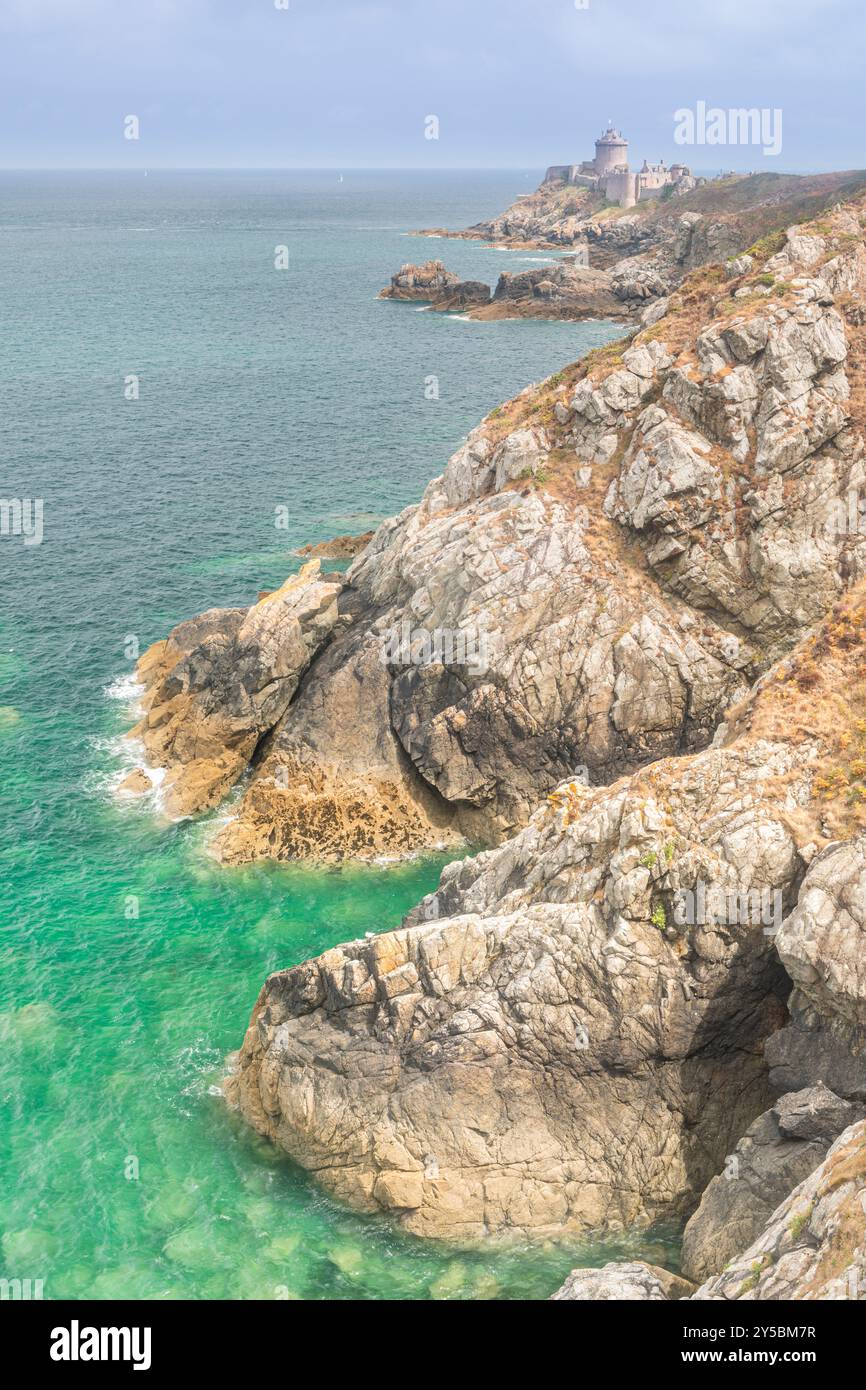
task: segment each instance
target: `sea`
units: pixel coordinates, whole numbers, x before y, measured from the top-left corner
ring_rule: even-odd
[[[539,183],[540,171],[0,172],[0,499],[0,752],[0,1278],[41,1281],[45,1299],[544,1299],[575,1265],[626,1255],[673,1259],[673,1236],[627,1232],[609,1241],[458,1251],[405,1236],[388,1219],[355,1215],[323,1195],[307,1175],[243,1124],[221,1096],[226,1056],[239,1047],[265,976],[347,939],[391,929],[439,877],[442,855],[372,866],[254,865],[226,870],[207,855],[219,814],[170,824],[147,802],[119,802],[114,789],[135,758],[123,735],[135,718],[134,658],[179,621],[213,606],[248,604],[297,569],[299,545],[369,528],[416,500],[472,426],[498,403],[621,333],[613,323],[477,322],[376,298],[401,263],[439,256],[462,277],[486,280],[556,257],[409,234],[419,226],[463,227],[497,212]]]

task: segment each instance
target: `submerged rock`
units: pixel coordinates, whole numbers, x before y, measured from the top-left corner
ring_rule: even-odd
[[[142,768],[136,768],[126,776],[117,788],[118,794],[136,796],[144,795],[153,790],[154,784],[152,780]]]
[[[306,545],[300,548],[298,554],[307,558],[326,558],[345,559],[352,558],[361,553],[372,538],[374,532],[370,531],[357,535],[348,534],[337,536],[330,540]]]

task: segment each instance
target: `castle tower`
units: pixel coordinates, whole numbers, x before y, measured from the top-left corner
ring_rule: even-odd
[[[628,143],[611,124],[596,141],[595,146],[596,152],[594,164],[596,173],[601,176],[619,166],[628,166]]]

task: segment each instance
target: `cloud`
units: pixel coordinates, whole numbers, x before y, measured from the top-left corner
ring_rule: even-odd
[[[0,0],[0,162],[102,163],[115,159],[118,112],[149,110],[159,117],[148,123],[148,159],[193,162],[285,162],[288,144],[308,162],[537,165],[585,156],[601,122],[610,116],[629,130],[637,154],[671,154],[672,111],[702,98],[713,104],[785,106],[786,161],[806,167],[832,145],[835,161],[861,164],[858,72],[866,22],[859,0],[730,0],[714,5],[687,0],[589,0],[588,10],[576,10],[572,0],[312,0],[290,0],[290,11],[278,11],[268,0]],[[443,140],[419,146],[420,122],[429,111],[443,117]]]

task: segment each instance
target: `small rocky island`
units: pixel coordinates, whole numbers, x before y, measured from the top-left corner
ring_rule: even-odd
[[[467,313],[472,319],[487,320],[514,317],[531,317],[580,320],[590,318],[628,321],[632,311],[626,296],[615,293],[614,284],[607,273],[583,267],[575,257],[515,273],[503,272],[493,292],[487,284],[476,281],[461,281],[437,259],[420,266],[406,264],[392,277],[390,285],[380,293],[380,298],[423,302],[435,311]]]
[[[251,607],[211,611],[178,627],[140,661],[146,708],[136,731],[177,815],[215,806],[243,776],[243,792],[211,845],[222,861],[367,858],[484,843],[485,851],[455,860],[398,928],[344,944],[266,979],[224,1091],[252,1127],[312,1173],[330,1195],[425,1238],[468,1244],[610,1235],[674,1221],[685,1227],[681,1272],[633,1262],[573,1271],[558,1299],[830,1299],[866,1296],[866,591],[866,179],[833,175],[810,219],[817,186],[797,184],[776,228],[745,236],[711,216],[672,226],[664,254],[679,278],[628,334],[494,409],[468,436],[417,504],[383,523],[344,575],[322,575],[317,559]],[[460,636],[450,657],[424,655],[423,633]],[[452,291],[437,267],[414,292]]]
[[[448,270],[440,260],[430,260],[422,265],[405,264],[391,279],[390,285],[381,291],[379,297],[385,299],[394,299],[425,303],[438,310],[462,310],[468,307],[487,304],[491,297],[490,286],[478,281],[461,281],[458,276]]]

